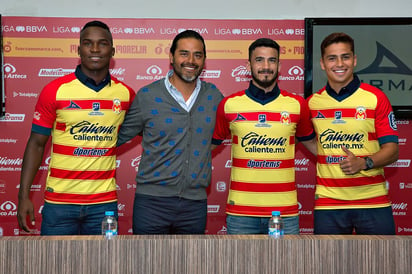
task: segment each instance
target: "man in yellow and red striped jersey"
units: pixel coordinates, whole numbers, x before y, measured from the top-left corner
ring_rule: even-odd
[[[106,211],[114,211],[117,218],[117,199],[115,175],[116,165],[115,147],[119,128],[135,95],[131,88],[110,75],[109,70],[110,61],[115,52],[109,27],[101,21],[91,21],[84,26],[80,33],[80,43],[78,51],[81,61],[75,72],[54,80],[44,87],[36,104],[31,134],[25,150],[21,174],[18,209],[18,221],[21,228],[29,233],[31,229],[26,220],[28,216],[32,226],[35,226],[34,208],[29,196],[31,186],[41,162],[47,141],[52,136],[51,156],[44,196],[45,201],[42,213],[41,235],[101,234],[101,223]]]
[[[226,209],[227,217],[227,228],[229,234],[268,234],[268,221],[271,216],[272,211],[280,211],[284,222],[284,234],[299,234],[299,225],[297,191],[295,181],[295,144],[299,139],[312,153],[316,153],[316,147],[315,134],[310,119],[308,107],[304,99],[300,96],[292,94],[280,89],[277,84],[278,73],[280,68],[279,57],[280,46],[274,41],[267,38],[259,38],[250,45],[248,67],[253,78],[247,89],[233,94],[223,99],[218,108],[215,129],[212,142],[214,146],[221,144],[226,138],[231,137],[232,141],[232,162],[230,186]]]
[[[389,100],[383,92],[375,87],[361,82],[354,72],[357,60],[355,55],[353,38],[344,33],[332,33],[325,38],[321,44],[321,67],[326,73],[328,81],[325,87],[307,99],[318,142],[317,153],[317,179],[314,216],[314,234],[395,234],[395,226],[383,167],[396,161],[398,157],[398,136],[393,112]]]

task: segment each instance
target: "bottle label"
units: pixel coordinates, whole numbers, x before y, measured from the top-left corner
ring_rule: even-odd
[[[268,233],[270,237],[275,238],[279,238],[284,235],[283,231],[275,228],[269,228]]]
[[[117,231],[115,230],[106,230],[105,233],[105,237],[109,239],[110,239],[116,236],[117,235]]]

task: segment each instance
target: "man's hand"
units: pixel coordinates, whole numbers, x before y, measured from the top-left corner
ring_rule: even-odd
[[[33,204],[30,199],[19,199],[18,205],[17,216],[18,221],[20,228],[27,232],[31,232],[31,229],[28,227],[27,222],[27,215],[28,215],[31,222],[32,227],[33,226],[35,225],[34,208]]]
[[[357,173],[362,170],[366,167],[364,159],[356,156],[348,149],[347,150],[346,146],[342,146],[342,150],[346,153],[347,157],[343,160],[340,163],[341,170],[347,175],[352,175]]]

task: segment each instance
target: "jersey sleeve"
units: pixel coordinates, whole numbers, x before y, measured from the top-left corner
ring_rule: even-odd
[[[230,132],[229,123],[226,119],[225,110],[225,105],[227,101],[227,98],[224,98],[219,104],[217,109],[216,116],[216,120],[212,143],[215,144],[219,144],[224,140],[230,137],[231,133]]]
[[[145,93],[141,91],[148,88],[144,87],[136,93],[134,96],[131,94],[133,98],[132,102],[126,114],[123,122],[118,133],[118,138],[116,146],[120,146],[130,140],[136,136],[142,131],[144,126],[143,121],[144,110],[142,109],[145,105],[145,100],[142,98]]]
[[[296,136],[299,141],[305,141],[313,139],[315,136],[314,128],[313,127],[310,116],[310,110],[309,110],[307,102],[301,97],[297,97],[298,102],[299,100],[300,108],[300,118],[298,124],[297,123]]]
[[[398,136],[397,127],[392,107],[389,100],[383,92],[380,92],[376,94],[377,96],[377,105],[375,115],[376,115],[375,122],[375,128],[376,134],[380,144],[383,144],[389,142],[398,142]]]
[[[39,98],[36,104],[32,124],[32,131],[43,134],[50,135],[50,132],[56,119],[56,95],[58,87],[53,84],[47,84],[43,89],[40,94]]]

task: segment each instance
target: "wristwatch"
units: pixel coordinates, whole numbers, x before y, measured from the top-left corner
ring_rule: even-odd
[[[365,171],[368,170],[372,169],[374,167],[374,163],[372,159],[369,157],[363,157],[365,160],[366,168],[364,169]]]

